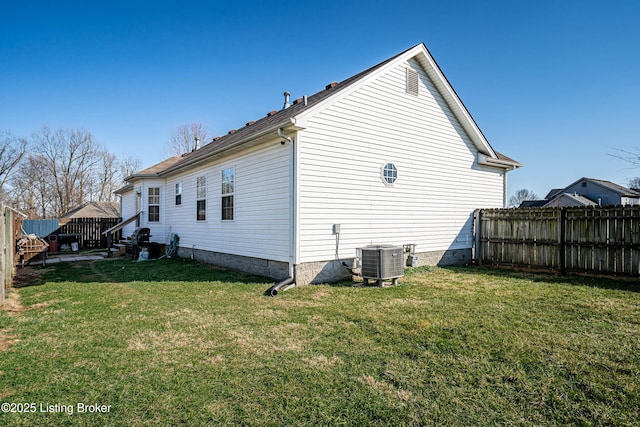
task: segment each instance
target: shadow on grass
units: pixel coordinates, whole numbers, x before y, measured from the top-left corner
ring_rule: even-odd
[[[631,277],[619,277],[614,278],[610,277],[588,275],[570,274],[562,275],[552,271],[546,271],[515,269],[487,266],[478,267],[474,266],[444,266],[442,268],[461,273],[480,275],[485,275],[503,278],[512,278],[529,280],[535,282],[553,283],[593,287],[604,289],[620,290],[632,292],[640,292],[640,279]]]
[[[39,285],[45,282],[57,282],[72,281],[88,283],[124,283],[137,281],[142,282],[184,281],[193,282],[208,282],[215,281],[235,283],[240,282],[250,284],[267,284],[273,281],[268,278],[243,273],[221,268],[187,259],[178,258],[153,260],[141,262],[124,259],[89,261],[70,263],[66,262],[55,264],[42,269],[44,274],[27,286]]]

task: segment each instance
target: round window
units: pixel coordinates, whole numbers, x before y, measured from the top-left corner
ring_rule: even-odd
[[[394,184],[397,179],[398,173],[396,166],[392,163],[386,163],[382,168],[382,173],[381,177],[384,183],[388,185]]]

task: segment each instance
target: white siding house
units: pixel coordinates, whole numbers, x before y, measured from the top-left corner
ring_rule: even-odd
[[[355,257],[356,249],[370,244],[415,244],[422,264],[469,262],[472,245],[472,215],[475,208],[504,207],[507,172],[522,165],[493,150],[422,43],[339,83],[333,83],[320,93],[296,100],[292,105],[229,133],[182,157],[173,158],[127,178],[128,185],[120,190],[123,219],[141,211],[141,226],[150,227],[154,240],[165,244],[172,232],[180,235],[179,255],[202,260],[279,279],[293,276],[298,285],[339,279],[348,273],[340,264]],[[150,196],[149,189],[159,188],[160,201],[159,216]]]

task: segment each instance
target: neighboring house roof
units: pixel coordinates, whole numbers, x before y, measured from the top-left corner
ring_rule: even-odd
[[[551,200],[547,201],[547,203],[543,205],[543,207],[566,206],[597,206],[598,204],[587,198],[581,195],[574,193],[562,193],[557,195]]]
[[[601,187],[622,197],[640,198],[640,192],[622,186],[609,181],[583,177],[561,189],[553,189],[546,195],[545,200],[535,201],[525,201],[519,207],[539,207],[562,206],[595,206],[600,204],[584,195],[578,194],[580,189],[571,188],[582,182],[587,182]]]
[[[110,202],[88,202],[68,212],[61,216],[61,219],[76,218],[119,218],[120,216],[118,203]]]
[[[481,155],[478,159],[480,163],[512,170],[523,165],[493,149],[423,43],[420,43],[374,66],[346,79],[339,83],[335,82],[328,85],[321,91],[313,95],[296,99],[288,108],[272,111],[259,120],[247,122],[245,126],[229,131],[227,135],[217,137],[199,149],[179,157],[172,157],[125,179],[129,181],[146,177],[168,175],[189,166],[198,164],[216,156],[222,155],[260,143],[274,135],[280,129],[303,129],[309,117],[356,90],[381,73],[403,61],[415,58],[429,76]],[[123,189],[117,191],[122,193]]]
[[[522,201],[520,205],[517,207],[522,208],[541,207],[547,204],[548,200],[544,199],[546,200],[526,200]]]
[[[584,180],[592,182],[597,184],[619,194],[624,197],[640,197],[640,193],[636,191],[609,181],[596,179],[586,178],[582,178],[575,182],[577,183]]]
[[[550,200],[559,194],[563,192],[564,188],[557,188],[549,191],[545,197],[545,200]]]
[[[566,190],[582,182],[589,182],[604,188],[610,191],[618,194],[624,197],[640,197],[640,193],[636,191],[614,183],[610,181],[583,177],[560,190],[552,190],[547,196],[547,198],[551,198],[555,196],[560,192],[566,192]],[[551,194],[555,191],[555,194]]]

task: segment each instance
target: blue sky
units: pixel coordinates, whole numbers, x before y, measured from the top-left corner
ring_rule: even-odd
[[[203,121],[213,135],[221,135],[282,106],[284,90],[291,91],[293,99],[319,91],[329,82],[342,80],[423,41],[494,148],[526,165],[509,176],[510,194],[523,187],[543,196],[552,188],[565,186],[584,176],[608,180],[625,185],[629,179],[640,175],[640,170],[609,155],[617,148],[630,149],[640,146],[637,128],[640,123],[640,1],[405,1],[188,1],[59,1],[2,2],[0,6],[0,128],[25,137],[42,126],[84,128],[117,156],[137,156],[148,166],[166,158],[165,145],[169,131],[184,122]]]

